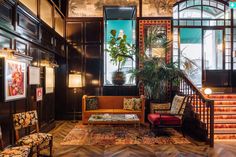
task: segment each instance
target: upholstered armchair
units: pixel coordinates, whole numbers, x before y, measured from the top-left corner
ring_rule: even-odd
[[[0,157],[26,157],[30,156],[30,146],[23,146],[11,147],[11,146],[6,148],[2,150],[3,146],[2,134],[1,127],[0,128],[0,149],[3,151],[0,151]]]
[[[19,113],[13,115],[13,122],[15,131],[16,143],[17,145],[30,146],[33,154],[37,153],[37,156],[39,156],[41,150],[48,148],[50,149],[50,156],[52,156],[52,152],[53,138],[51,134],[45,133],[40,133],[39,130],[38,122],[38,118],[36,110],[32,111],[31,111]],[[20,130],[24,128],[31,127],[31,126],[36,128],[36,133],[31,134],[20,138],[19,134]]]
[[[168,110],[165,108],[164,112],[163,110],[159,110],[157,109],[153,111],[155,112],[148,115],[148,120],[150,123],[150,128],[151,130],[155,130],[156,127],[158,132],[159,128],[180,128],[182,132],[182,133],[184,137],[184,132],[182,128],[182,120],[186,104],[191,102],[191,97],[187,96],[182,96],[176,95],[173,100],[170,106],[170,109]],[[163,108],[163,107],[164,106],[160,107]],[[168,105],[170,104],[165,104]]]

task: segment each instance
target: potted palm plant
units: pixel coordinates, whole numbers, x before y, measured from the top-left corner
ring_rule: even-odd
[[[106,49],[111,59],[110,61],[115,65],[117,66],[117,70],[113,72],[112,79],[112,83],[115,85],[122,85],[124,84],[126,79],[125,76],[124,72],[122,71],[122,67],[126,62],[128,58],[133,59],[133,55],[135,50],[134,45],[129,44],[127,41],[127,36],[124,34],[120,36],[117,35],[117,31],[115,30],[111,30],[110,35],[111,33],[110,40],[108,43],[108,49]]]
[[[177,82],[173,82],[174,84],[176,83],[177,84],[178,83],[175,78],[181,74],[182,73],[180,69],[179,70],[175,64],[176,63],[166,63],[162,58],[154,57],[150,57],[144,56],[141,60],[142,64],[142,68],[132,70],[131,73],[132,74],[131,79],[135,78],[136,76],[138,79],[138,85],[142,84],[143,85],[146,97],[151,101],[153,101],[162,102],[167,100],[167,86],[169,82],[175,80]]]

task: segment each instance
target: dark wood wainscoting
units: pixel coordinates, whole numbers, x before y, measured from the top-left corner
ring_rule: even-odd
[[[29,14],[31,12],[19,6],[15,0],[3,0],[0,4],[0,49],[7,48],[15,49],[32,57],[33,57],[32,64],[40,67],[41,77],[40,85],[27,85],[27,97],[24,99],[8,102],[0,101],[0,124],[2,128],[4,140],[4,146],[15,143],[14,132],[12,122],[12,114],[32,110],[38,110],[39,126],[42,131],[47,131],[54,127],[54,123],[56,115],[55,109],[60,114],[58,107],[66,104],[66,78],[67,72],[66,51],[66,40],[55,32],[53,29],[46,25],[39,19]],[[40,64],[46,61],[52,62],[50,60],[56,60],[59,67],[55,71],[55,88],[54,93],[46,94],[44,93],[42,102],[36,102],[35,98],[36,96],[36,87],[45,87],[45,68]],[[31,129],[26,129],[22,131],[22,135],[34,131],[32,127]],[[1,81],[1,91],[3,91],[3,81]]]

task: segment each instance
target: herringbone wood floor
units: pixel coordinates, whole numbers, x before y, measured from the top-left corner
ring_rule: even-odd
[[[94,146],[87,145],[81,146],[63,146],[59,144],[64,138],[72,129],[76,124],[69,121],[58,121],[56,128],[49,133],[52,133],[54,138],[54,144],[53,148],[54,156],[63,157],[154,157],[158,156],[163,157],[188,157],[209,156],[216,157],[220,156],[225,157],[236,157],[236,142],[222,142],[216,143],[213,149],[205,145],[186,144],[182,145],[124,145],[116,145],[98,146],[100,145]]]

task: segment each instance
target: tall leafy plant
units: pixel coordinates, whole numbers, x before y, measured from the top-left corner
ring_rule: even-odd
[[[182,73],[181,70],[179,70],[175,64],[176,63],[166,63],[163,59],[155,57],[150,57],[144,56],[146,57],[141,57],[142,64],[142,68],[133,70],[131,71],[133,80],[136,76],[137,77],[139,81],[138,80],[139,86],[141,83],[144,87],[145,93],[149,100],[158,100],[160,101],[163,100],[166,96],[166,89],[169,81],[173,81],[176,77]],[[178,82],[173,82],[176,83]]]
[[[111,30],[110,35],[111,35],[108,44],[109,47],[106,50],[111,58],[110,62],[111,61],[114,65],[117,65],[117,72],[120,72],[122,68],[123,64],[124,65],[128,58],[133,59],[133,54],[134,56],[135,49],[134,45],[129,44],[127,41],[127,35],[123,34],[123,36],[117,36],[117,31],[115,30]]]

